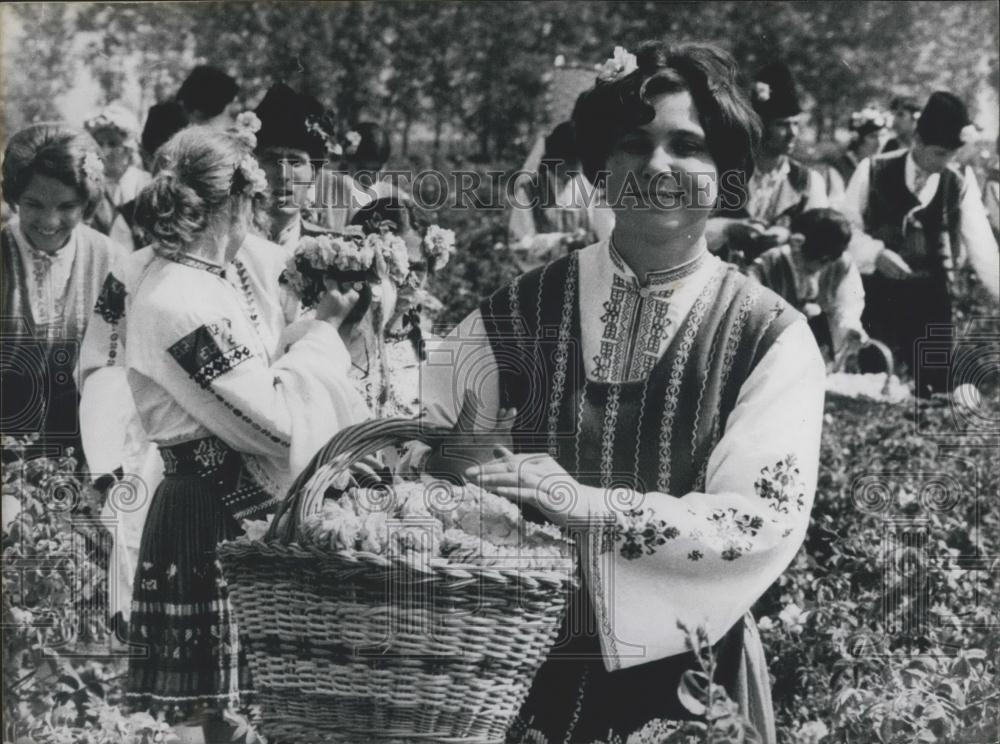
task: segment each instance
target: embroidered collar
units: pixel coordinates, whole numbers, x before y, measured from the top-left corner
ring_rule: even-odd
[[[75,257],[78,239],[78,231],[75,227],[65,245],[53,253],[48,253],[35,248],[25,235],[18,219],[14,219],[10,223],[14,239],[20,250],[23,259],[32,264],[41,264],[47,266],[69,262]]]
[[[225,267],[210,261],[185,253],[176,253],[163,257],[168,260],[189,267],[206,271],[220,277],[224,277],[225,273]]]
[[[700,252],[696,257],[680,265],[668,269],[646,273],[646,284],[641,283],[638,278],[621,256],[614,245],[613,238],[608,238],[608,255],[615,269],[638,286],[657,287],[676,282],[691,275],[700,269],[708,256],[707,244],[703,238]]]

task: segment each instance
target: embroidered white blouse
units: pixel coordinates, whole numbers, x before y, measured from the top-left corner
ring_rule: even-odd
[[[305,320],[295,342],[286,349],[261,321],[260,310],[249,305],[248,297],[222,276],[224,269],[181,257],[182,262],[156,257],[149,263],[136,287],[126,320],[128,343],[126,354],[127,373],[140,419],[151,440],[159,444],[173,444],[214,434],[242,454],[253,472],[270,488],[280,488],[337,429],[366,419],[368,413],[347,376],[349,357],[337,330],[325,321]],[[275,347],[282,356],[272,363],[271,356]],[[258,468],[248,458],[259,458]]]
[[[614,670],[682,653],[687,649],[677,622],[706,627],[713,642],[723,635],[786,568],[803,542],[816,485],[825,382],[824,363],[805,320],[799,318],[783,332],[746,380],[721,438],[710,456],[704,492],[673,494],[651,492],[640,495],[647,518],[671,525],[678,533],[651,553],[629,561],[616,550],[599,554],[600,531],[595,530],[585,552],[588,584],[597,609],[607,614],[607,624],[598,623],[607,668]],[[725,270],[720,260],[705,253],[690,263],[649,277],[643,284],[604,241],[580,251],[578,300],[581,313],[582,350],[590,380],[621,381],[643,378],[660,357],[699,294],[718,271]],[[422,399],[433,421],[453,426],[466,391],[474,389],[484,402],[488,416],[499,408],[498,368],[478,310],[430,349],[421,382]],[[783,491],[791,501],[779,510],[762,482],[787,478]],[[616,516],[625,527],[633,526],[626,514]],[[757,528],[752,536],[744,522]]]

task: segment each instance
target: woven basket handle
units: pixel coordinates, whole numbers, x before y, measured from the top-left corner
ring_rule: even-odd
[[[321,467],[339,460],[345,468],[364,457],[373,455],[386,448],[410,441],[424,442],[438,438],[451,431],[447,428],[429,425],[417,419],[396,417],[369,421],[347,427],[333,436],[327,444],[318,451],[292,484],[286,498],[280,505],[264,540],[286,545],[300,539],[300,529],[308,517],[321,511],[324,494],[317,490],[307,493],[304,487],[312,477]]]

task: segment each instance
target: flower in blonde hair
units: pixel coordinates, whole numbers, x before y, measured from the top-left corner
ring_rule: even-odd
[[[235,135],[252,149],[256,149],[257,141],[256,133],[260,131],[262,125],[260,120],[254,112],[250,111],[245,111],[237,115],[235,127],[233,131]]]
[[[254,157],[249,154],[245,154],[237,166],[233,181],[235,190],[248,196],[266,193],[268,185],[266,175]]]
[[[97,153],[93,151],[87,151],[83,157],[82,162],[82,168],[86,177],[90,180],[98,182],[103,182],[105,177],[105,171],[103,162]]]

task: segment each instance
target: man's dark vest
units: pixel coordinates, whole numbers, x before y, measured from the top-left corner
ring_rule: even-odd
[[[919,199],[907,188],[905,180],[905,164],[908,150],[873,158],[868,201],[864,214],[865,231],[871,236],[884,242],[886,247],[896,252],[920,275],[949,280],[959,254],[959,213],[963,181],[962,176],[948,167],[941,172],[937,190],[929,205],[916,210],[912,218],[921,228],[909,227],[904,231],[904,223],[908,214],[920,205]]]

